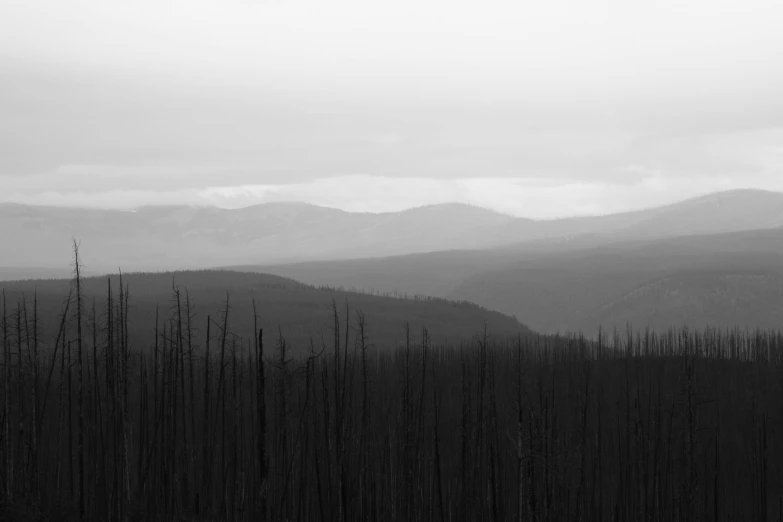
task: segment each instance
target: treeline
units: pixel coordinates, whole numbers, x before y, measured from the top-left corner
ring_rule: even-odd
[[[473,336],[486,323],[495,336],[516,336],[517,332],[529,333],[529,329],[512,318],[499,313],[483,310],[476,306],[458,306],[446,301],[403,300],[337,291],[321,290],[267,274],[206,270],[150,274],[136,273],[122,273],[122,282],[130,287],[131,296],[127,319],[132,351],[136,349],[135,344],[148,344],[153,338],[157,306],[165,313],[170,303],[172,286],[177,285],[190,297],[198,314],[192,341],[202,347],[204,343],[206,316],[219,317],[223,309],[227,292],[231,297],[231,305],[239,312],[231,315],[231,330],[250,339],[254,328],[252,313],[253,299],[263,314],[261,324],[276,329],[279,325],[286,337],[292,355],[298,357],[307,352],[310,333],[317,336],[329,330],[332,298],[341,304],[348,300],[353,308],[360,309],[373,319],[373,342],[384,347],[400,345],[405,341],[401,325],[407,320],[416,331],[427,325],[437,343],[452,344]],[[41,322],[40,336],[49,341],[57,335],[57,318],[61,312],[63,299],[71,291],[72,281],[62,279],[46,281],[19,281],[0,284],[6,291],[8,303],[13,306],[25,297],[30,301],[35,291],[37,296],[39,316],[46,319]],[[82,278],[82,297],[90,304],[96,298],[99,315],[103,312],[107,290],[105,277]]]
[[[455,347],[434,344],[427,330],[404,328],[405,346],[394,348],[373,345],[372,318],[344,303],[333,303],[329,336],[312,339],[303,356],[293,357],[282,331],[263,326],[263,310],[235,310],[228,295],[219,317],[198,317],[186,290],[174,286],[170,302],[162,304],[148,339],[132,339],[127,319],[132,293],[121,277],[108,281],[103,302],[85,302],[81,295],[77,255],[73,292],[64,300],[54,339],[40,339],[41,321],[35,295],[2,305],[2,433],[0,437],[1,518],[12,520],[88,520],[92,521],[173,520],[469,521],[484,520],[567,521],[644,520],[648,521],[779,520],[783,505],[783,417],[782,334],[728,330],[601,333],[595,343],[581,337],[493,339],[487,330]],[[232,317],[251,313],[256,326],[253,332],[232,332]],[[203,346],[194,342],[196,329],[205,329]]]
[[[457,307],[468,307],[488,311],[489,309],[476,303],[466,300],[451,299],[432,296],[424,294],[408,294],[407,292],[389,291],[383,291],[372,288],[359,287],[355,286],[346,287],[343,285],[336,286],[324,285],[317,285],[313,287],[323,291],[332,292],[348,292],[358,294],[374,296],[407,301],[424,301],[445,303]]]

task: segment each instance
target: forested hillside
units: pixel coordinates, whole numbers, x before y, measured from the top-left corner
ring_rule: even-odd
[[[593,339],[599,326],[624,328],[629,323],[640,330],[648,327],[665,330],[672,326],[688,326],[695,328],[716,325],[756,328],[777,328],[783,313],[783,229],[775,229],[641,241],[625,241],[598,246],[529,246],[525,248],[442,252],[385,258],[296,264],[255,268],[309,283],[413,295],[418,293],[471,302],[518,317],[534,330],[547,333],[583,331]]]
[[[137,346],[149,345],[154,338],[156,315],[161,329],[167,326],[173,310],[177,307],[177,291],[182,317],[191,317],[191,335],[195,344],[203,346],[208,318],[218,323],[225,313],[227,304],[231,331],[244,338],[251,338],[254,330],[253,305],[255,301],[259,324],[271,332],[279,329],[288,341],[289,352],[298,354],[308,349],[311,337],[316,345],[320,347],[322,336],[329,338],[333,303],[345,314],[362,310],[372,328],[375,342],[383,346],[396,346],[404,340],[402,326],[407,321],[416,331],[426,325],[437,342],[455,341],[470,337],[486,324],[499,335],[512,335],[527,331],[526,327],[508,316],[486,310],[467,302],[455,302],[434,298],[405,299],[348,292],[310,286],[285,278],[264,274],[215,271],[185,271],[165,273],[135,273],[83,279],[82,286],[86,323],[92,333],[94,312],[98,329],[106,320],[107,293],[110,286],[116,297],[119,293],[121,280],[129,296],[128,321],[129,335]],[[30,310],[35,298],[41,316],[49,319],[58,317],[72,285],[70,279],[54,280],[29,280],[0,283],[9,309],[23,306]],[[59,322],[53,319],[42,322],[40,327],[43,338],[50,338],[56,335]]]
[[[31,291],[32,282],[11,284],[13,292],[25,291],[25,299],[6,297],[2,317],[2,437],[0,438],[0,518],[22,520],[767,520],[776,515],[783,494],[782,453],[776,441],[783,435],[783,335],[775,331],[693,330],[603,332],[595,343],[582,337],[544,337],[515,326],[516,335],[496,321],[497,328],[450,322],[442,326],[466,334],[439,342],[427,324],[439,316],[424,311],[453,309],[457,322],[475,316],[477,307],[439,302],[421,302],[353,296],[346,309],[329,291],[318,291],[275,277],[210,272],[124,276],[120,279],[38,282],[40,293]],[[324,335],[294,352],[296,327],[308,329],[307,319],[283,328],[269,323],[275,314],[300,312],[304,306],[328,325]],[[407,310],[424,324],[414,327],[398,321],[399,342],[383,337],[383,311],[368,311],[375,302],[406,304],[393,315]],[[224,305],[224,290],[242,285],[258,296],[205,320],[202,313]],[[133,314],[134,308],[149,306],[151,296],[167,296],[169,302],[156,314]],[[324,292],[324,305],[307,304],[318,292]],[[290,292],[290,301],[274,292]]]

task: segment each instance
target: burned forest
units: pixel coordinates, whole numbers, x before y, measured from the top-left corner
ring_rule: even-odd
[[[37,0],[0,2],[0,522],[783,522],[783,2],[774,0],[553,0],[532,2],[459,0]]]
[[[3,520],[87,520],[91,521],[190,520],[436,521],[781,520],[783,477],[775,464],[783,460],[783,336],[779,332],[724,329],[598,332],[598,336],[495,335],[486,328],[455,344],[437,343],[427,329],[399,324],[401,342],[389,347],[373,342],[374,317],[333,299],[328,331],[311,334],[308,344],[294,351],[281,328],[266,322],[263,308],[237,308],[226,294],[220,315],[201,316],[187,289],[172,284],[168,301],[159,303],[145,337],[128,320],[135,293],[122,274],[105,279],[105,293],[99,298],[85,299],[76,247],[75,268],[70,294],[62,296],[59,315],[42,316],[37,292],[2,298],[2,418],[0,481]],[[238,331],[231,326],[243,314],[253,319],[251,331]]]

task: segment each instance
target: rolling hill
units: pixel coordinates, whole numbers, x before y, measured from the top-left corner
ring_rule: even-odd
[[[227,295],[230,303],[229,331],[246,339],[252,339],[254,330],[252,299],[256,301],[260,327],[264,328],[270,347],[276,341],[279,327],[293,353],[308,349],[311,335],[318,350],[323,336],[330,347],[332,336],[332,299],[337,303],[344,335],[346,302],[350,309],[352,329],[356,324],[356,311],[361,310],[366,317],[370,342],[377,347],[393,346],[405,340],[404,323],[409,321],[413,338],[418,340],[422,327],[427,327],[435,342],[458,342],[470,339],[486,326],[492,334],[502,337],[530,332],[527,328],[508,316],[482,309],[476,305],[435,299],[407,300],[315,288],[277,276],[226,271],[183,271],[154,274],[134,273],[123,275],[123,283],[129,287],[129,324],[131,342],[136,346],[153,344],[156,309],[159,307],[161,329],[175,312],[172,287],[175,283],[181,290],[181,302],[184,307],[186,291],[193,303],[195,342],[203,343],[208,316],[220,323]],[[32,317],[33,295],[37,299],[43,339],[48,340],[56,336],[63,301],[67,298],[71,283],[68,279],[5,281],[0,287],[4,292],[10,316],[21,301],[26,298],[28,318]],[[87,319],[84,324],[91,324],[93,301],[97,310],[99,323],[105,320],[106,299],[109,280],[105,277],[83,278],[83,288]],[[119,292],[119,276],[111,276],[115,303]],[[68,338],[73,339],[75,326],[71,325]],[[212,334],[218,330],[213,323]]]
[[[492,211],[465,205],[442,205],[418,208],[396,213],[351,213],[299,203],[271,203],[233,210],[204,207],[146,207],[131,211],[37,207],[9,204],[0,205],[0,241],[5,245],[24,245],[24,248],[10,248],[3,253],[0,264],[9,268],[35,266],[47,269],[68,266],[71,238],[76,237],[81,243],[84,257],[95,262],[86,268],[94,273],[117,271],[117,267],[137,271],[207,268],[217,265],[393,255],[464,247],[477,248],[494,245],[485,241],[489,230],[516,219]]]
[[[574,331],[595,332],[599,325],[624,327],[627,321],[638,327],[666,328],[686,324],[699,327],[707,325],[777,328],[783,321],[783,286],[779,283],[783,269],[783,228],[642,241],[622,241],[596,247],[561,251],[502,249],[483,251],[444,252],[379,259],[353,260],[348,262],[308,263],[262,268],[268,271],[310,283],[412,295],[423,294],[468,301],[515,316],[533,329],[541,332]]]
[[[697,235],[708,235],[742,231],[777,228],[783,226],[783,193],[755,190],[735,190],[711,194],[660,207],[602,216],[580,217],[535,222],[528,228],[507,224],[498,233],[507,237],[506,244],[523,243],[535,240],[558,239],[562,241],[575,241],[576,246],[584,246],[597,242],[605,243],[627,240],[653,239]]]
[[[715,194],[659,208],[621,214],[542,221],[516,218],[473,206],[458,204],[436,205],[389,213],[351,213],[299,203],[270,203],[234,210],[205,207],[145,207],[130,211],[37,207],[0,203],[0,243],[6,246],[0,258],[0,276],[21,273],[44,276],[69,265],[71,237],[79,239],[84,257],[92,262],[85,267],[90,274],[111,273],[120,267],[127,271],[150,271],[207,268],[218,266],[287,264],[295,262],[373,258],[453,250],[508,249],[510,254],[565,252],[631,240],[654,239],[776,228],[783,225],[783,194],[748,190]]]

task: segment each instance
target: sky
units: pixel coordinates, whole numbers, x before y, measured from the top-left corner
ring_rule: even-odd
[[[550,0],[546,1],[382,0],[138,0],[0,1],[0,201],[125,209],[148,204],[216,205],[231,208],[269,201],[299,201],[357,211],[389,211],[448,201],[471,203],[514,215],[537,218],[609,213],[664,204],[711,192],[743,187],[783,191],[783,30],[783,3],[770,0]]]

